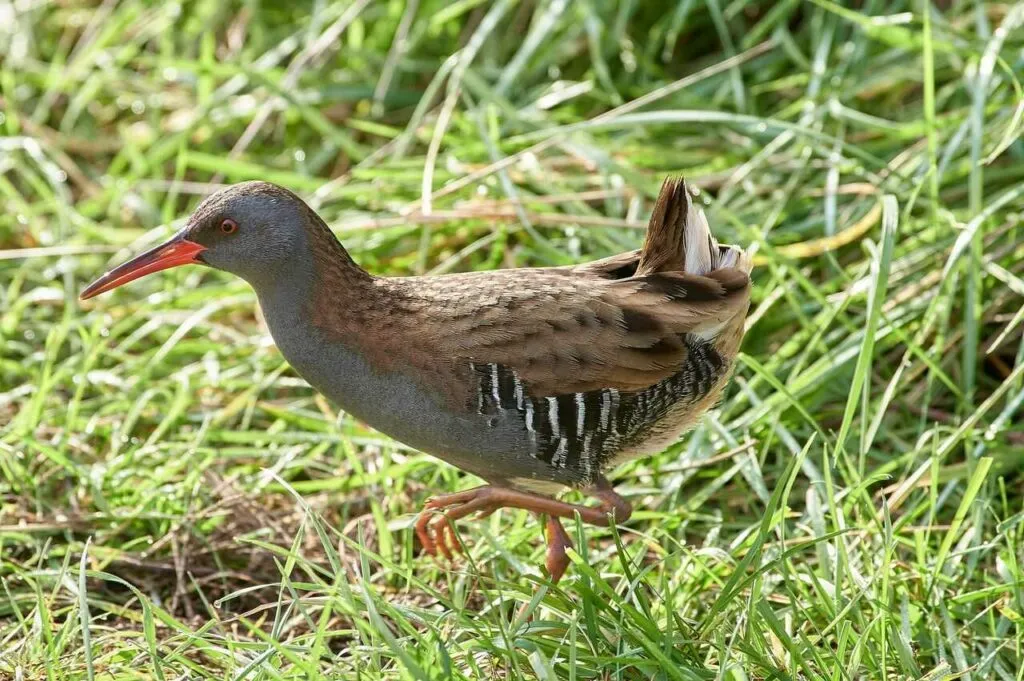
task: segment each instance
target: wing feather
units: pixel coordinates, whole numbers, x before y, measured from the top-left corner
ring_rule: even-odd
[[[429,344],[436,346],[440,355],[467,362],[500,364],[516,372],[531,394],[538,397],[613,388],[623,391],[640,390],[676,373],[687,359],[683,335],[709,333],[729,321],[747,302],[749,278],[743,271],[725,269],[702,276],[678,272],[660,273],[624,279],[605,280],[553,274],[549,277],[531,278],[530,289],[511,289],[491,305],[477,306],[474,286],[467,286],[465,301],[453,299],[450,279],[446,288],[446,308],[433,307],[436,313],[447,308],[447,320],[435,319]],[[458,310],[473,308],[474,312],[462,315]]]

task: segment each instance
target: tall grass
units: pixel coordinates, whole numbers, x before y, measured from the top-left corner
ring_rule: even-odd
[[[0,673],[3,679],[593,678],[610,679],[1022,679],[1024,440],[1024,145],[1021,141],[1024,4],[968,2],[745,2],[392,0],[298,3],[69,2],[0,4]],[[359,262],[378,274],[402,274],[579,262],[638,246],[658,185],[669,173],[683,173],[704,191],[709,217],[722,240],[750,244],[757,254],[754,301],[737,374],[726,398],[693,433],[660,455],[623,466],[612,478],[639,510],[619,529],[571,528],[577,545],[569,575],[554,589],[543,578],[540,527],[525,512],[459,524],[469,556],[452,566],[419,557],[409,523],[427,495],[472,486],[475,481],[340,414],[293,374],[270,343],[251,289],[206,268],[171,270],[83,306],[76,294],[106,266],[168,236],[201,198],[224,184],[259,177],[300,191],[332,225]]]

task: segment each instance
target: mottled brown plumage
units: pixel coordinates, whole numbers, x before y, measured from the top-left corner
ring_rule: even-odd
[[[458,369],[471,363],[496,363],[514,369],[536,397],[614,388],[625,392],[641,390],[676,373],[687,357],[683,334],[698,334],[742,319],[749,300],[749,278],[746,270],[733,267],[692,274],[682,270],[686,257],[680,248],[689,200],[684,182],[667,181],[652,217],[644,249],[573,267],[516,269],[437,276],[375,279],[354,275],[344,260],[317,260],[318,274],[325,283],[309,308],[315,323],[333,336],[357,343],[377,367],[414,372],[429,387],[464,400],[469,386]],[[329,253],[334,238],[328,231],[317,251]]]

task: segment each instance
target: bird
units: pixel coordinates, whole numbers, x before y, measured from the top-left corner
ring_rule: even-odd
[[[399,277],[375,276],[358,265],[320,216],[295,193],[269,182],[251,181],[228,186],[202,201],[179,232],[162,244],[105,273],[81,292],[83,301],[151,273],[186,264],[201,264],[239,276],[252,286],[277,349],[303,379],[347,413],[412,448],[428,453],[482,479],[487,484],[427,499],[413,526],[424,553],[450,559],[463,550],[453,523],[474,513],[484,517],[503,507],[537,513],[545,529],[547,579],[557,584],[570,564],[572,542],[561,521],[577,517],[591,525],[625,524],[633,505],[614,490],[606,474],[625,461],[660,452],[694,426],[727,387],[744,332],[751,291],[752,258],[743,247],[718,244],[688,182],[672,176],[661,185],[641,248],[577,265]],[[596,500],[595,505],[567,503],[556,497],[573,488]]]

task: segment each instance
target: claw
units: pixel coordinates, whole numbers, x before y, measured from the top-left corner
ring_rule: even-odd
[[[462,555],[464,554],[463,545],[455,529],[454,524],[449,518],[442,530],[445,534],[447,543],[453,554]]]
[[[453,560],[456,554],[463,554],[464,548],[454,526],[455,521],[475,513],[482,517],[487,517],[501,506],[492,500],[491,489],[475,489],[444,496],[431,498],[424,504],[424,508],[414,526],[417,535],[425,553],[435,556],[439,555],[449,560]]]
[[[418,516],[414,525],[414,529],[423,549],[423,552],[429,555],[436,555],[437,551],[437,547],[430,534],[428,524],[432,516],[425,510]]]
[[[443,557],[450,561],[454,558],[446,536],[446,531],[451,531],[450,521],[446,513],[442,513],[437,519],[430,524],[430,528],[433,532],[433,537],[436,542],[437,547]]]

